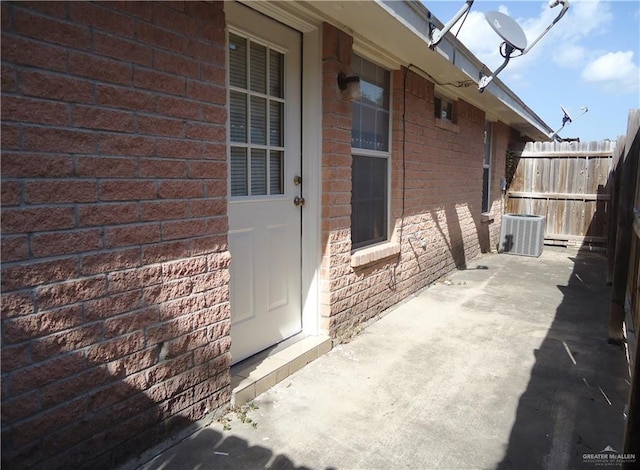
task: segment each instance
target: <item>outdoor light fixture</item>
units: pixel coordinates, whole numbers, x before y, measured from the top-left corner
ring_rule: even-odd
[[[340,72],[337,78],[338,85],[340,90],[342,90],[342,94],[343,98],[349,101],[358,101],[362,96],[360,86],[360,77],[356,76],[346,76],[346,73]]]
[[[532,43],[527,46],[527,39],[525,34],[521,27],[512,19],[507,15],[497,11],[490,11],[485,14],[485,18],[491,27],[504,41],[500,47],[500,53],[505,60],[501,66],[493,73],[489,76],[482,76],[479,82],[478,91],[483,92],[485,87],[505,68],[512,57],[519,57],[526,54],[564,15],[569,7],[569,0],[551,0],[548,7],[553,8],[562,3],[562,8],[559,14],[552,22]],[[518,55],[511,55],[518,53]]]
[[[445,24],[442,30],[437,29],[431,18],[431,12],[428,13],[429,26],[428,37],[429,35],[428,47],[432,50],[434,50],[437,44],[441,41],[444,36],[471,8],[475,0],[467,0],[461,8],[451,20]]]

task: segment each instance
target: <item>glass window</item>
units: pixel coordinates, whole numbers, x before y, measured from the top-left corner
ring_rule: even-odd
[[[484,138],[483,165],[483,182],[482,205],[482,212],[488,212],[490,209],[490,179],[491,167],[492,125],[489,121],[485,123]]]
[[[354,156],[352,170],[353,177],[351,226],[352,234],[352,247],[356,248],[387,240],[387,158]]]
[[[229,103],[230,125],[229,133],[230,147],[230,192],[232,197],[241,196],[262,196],[284,194],[284,121],[285,117],[284,82],[284,55],[266,45],[258,43],[234,33],[229,33]]]
[[[390,72],[366,60],[354,55],[352,67],[353,74],[359,76],[362,96],[360,100],[353,103],[352,147],[356,148],[383,151],[389,151],[389,114]]]
[[[434,102],[434,116],[439,119],[446,120],[456,123],[457,119],[456,119],[454,106],[453,102],[444,98],[435,95]]]
[[[362,95],[361,99],[353,103],[352,142],[352,152],[353,156],[352,171],[351,228],[352,248],[359,248],[387,240],[388,236],[388,193],[390,142],[389,138],[390,128],[390,72],[354,54],[352,65],[353,74],[359,76]]]

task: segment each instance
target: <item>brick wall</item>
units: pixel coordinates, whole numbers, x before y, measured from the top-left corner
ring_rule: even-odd
[[[392,207],[398,233],[402,224],[402,247],[401,259],[396,270],[397,290],[403,297],[423,287],[456,268],[464,268],[467,262],[480,254],[479,234],[482,193],[482,165],[485,113],[460,99],[455,104],[455,123],[434,118],[434,84],[413,72],[404,69],[394,73],[394,130],[393,168],[396,175],[394,183],[396,200]],[[404,225],[402,221],[402,179],[403,165],[405,170]],[[405,157],[402,148],[403,130],[402,113],[406,101],[405,137]],[[403,87],[405,72],[407,76],[405,93]]]
[[[9,468],[110,467],[229,402],[229,256],[227,248],[224,13],[222,2],[2,3],[2,462]]]
[[[323,42],[322,59],[323,82],[322,87],[322,104],[323,108],[322,123],[323,140],[322,149],[322,263],[321,268],[323,281],[321,285],[321,326],[327,331],[334,330],[337,316],[345,309],[335,300],[343,297],[340,290],[344,283],[349,282],[350,268],[349,264],[351,245],[350,239],[351,211],[351,148],[352,106],[350,102],[342,99],[337,83],[337,76],[341,71],[349,75],[352,53],[352,37],[324,22],[322,33]]]
[[[393,240],[401,244],[400,253],[357,267],[351,267],[350,217],[351,165],[350,146],[351,104],[342,100],[335,80],[339,70],[349,72],[351,37],[326,24],[323,30],[323,212],[323,295],[322,324],[334,337],[348,338],[359,330],[361,324],[456,268],[464,268],[467,262],[497,243],[500,227],[500,178],[504,176],[504,154],[514,135],[508,126],[498,122],[495,128],[491,189],[492,211],[496,214],[493,223],[481,222],[483,141],[485,118],[484,112],[461,100],[456,101],[457,120],[453,123],[434,118],[434,84],[412,71],[405,69],[394,71],[392,85],[391,227],[394,234]]]

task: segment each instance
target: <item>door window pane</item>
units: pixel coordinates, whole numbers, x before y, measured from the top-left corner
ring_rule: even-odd
[[[252,149],[251,154],[251,195],[267,195],[267,167],[266,150],[262,149]]]
[[[284,161],[283,160],[284,152],[280,151],[270,151],[269,171],[270,177],[269,179],[270,183],[270,194],[283,194],[283,165]]]
[[[252,96],[251,99],[251,143],[256,144],[266,144],[266,131],[267,119],[266,100],[263,98]]]
[[[283,82],[282,78],[284,74],[283,66],[284,64],[283,55],[275,51],[270,51],[269,78],[269,92],[271,96],[282,98],[283,96]]]
[[[231,33],[229,35],[229,61],[230,65],[229,82],[232,86],[244,88],[246,87],[246,39]]]
[[[250,50],[251,51],[250,64],[250,72],[251,90],[260,93],[266,93],[266,77],[267,63],[266,47],[257,44],[252,42]]]
[[[230,94],[230,140],[234,142],[247,143],[247,110],[246,95],[242,93],[231,91]]]
[[[245,148],[231,147],[231,167],[230,171],[231,175],[231,196],[244,196],[248,195],[248,189],[247,181],[248,177],[247,166],[247,153]]]
[[[283,109],[283,102],[278,102],[270,101],[269,119],[270,135],[270,144],[276,146],[283,146],[283,120],[284,116]]]
[[[284,194],[284,167],[285,151],[284,147],[285,127],[284,119],[286,102],[284,98],[284,78],[285,56],[269,47],[234,33],[229,33],[229,102],[230,124],[229,136],[230,144],[230,188],[231,196],[262,196]]]

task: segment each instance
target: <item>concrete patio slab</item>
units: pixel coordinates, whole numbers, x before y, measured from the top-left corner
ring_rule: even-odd
[[[238,412],[229,414],[229,423],[216,422],[144,463],[140,469],[400,469],[454,469],[473,468],[530,469],[596,468],[582,456],[602,451],[607,445],[620,450],[628,388],[625,352],[620,347],[607,344],[608,287],[605,283],[606,258],[599,253],[546,247],[540,259],[506,255],[488,255],[469,263],[467,270],[457,272],[394,309],[350,343],[339,345],[258,396]],[[240,422],[246,416],[251,422]]]

